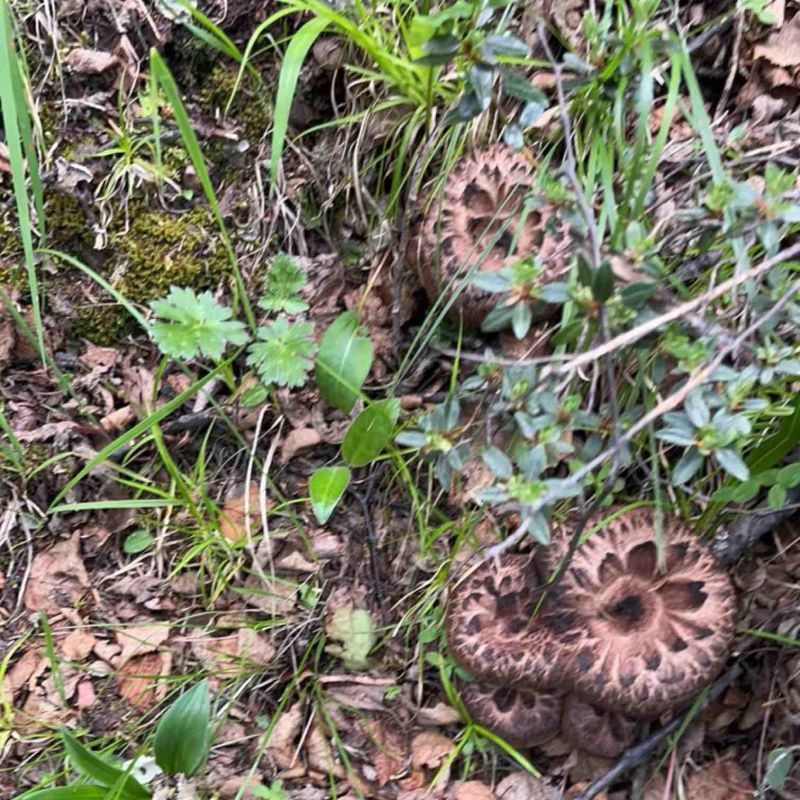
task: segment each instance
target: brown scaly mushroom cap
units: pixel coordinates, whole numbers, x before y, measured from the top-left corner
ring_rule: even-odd
[[[555,213],[550,205],[533,206],[524,214],[525,201],[535,185],[532,166],[522,155],[498,143],[461,158],[448,177],[441,197],[437,195],[431,203],[418,235],[412,245],[411,260],[416,262],[422,284],[433,302],[444,289],[454,291],[463,277],[474,269],[495,274],[524,257],[539,256],[543,268],[542,283],[554,281],[565,263],[561,244],[565,234],[562,226],[553,233],[546,232],[545,224]],[[452,306],[453,316],[462,316],[468,325],[478,325],[501,298],[466,282]]]
[[[472,718],[479,724],[496,733],[513,746],[518,748],[531,747],[545,743],[557,735],[560,728],[562,708],[562,698],[557,694],[542,692],[529,692],[472,681],[461,690],[461,697]]]
[[[732,584],[711,554],[682,522],[673,518],[664,519],[665,569],[663,575],[658,569],[654,513],[649,507],[626,511],[605,524],[578,549],[557,590],[550,596],[541,625],[558,625],[561,644],[572,653],[564,667],[571,673],[574,689],[592,704],[617,712],[652,718],[686,703],[718,674],[724,663],[734,629],[736,606]]]
[[[639,724],[635,719],[609,711],[604,711],[587,703],[573,692],[564,698],[563,715],[561,721],[561,732],[575,747],[587,753],[605,758],[616,758],[635,742]]]
[[[456,587],[451,594],[446,616],[446,629],[448,646],[454,659],[475,677],[496,685],[513,686],[523,684],[533,690],[548,690],[563,682],[563,667],[556,664],[557,645],[551,631],[537,624],[533,616],[538,598],[537,591],[542,583],[537,565],[528,555],[509,555],[502,558],[498,567],[493,561],[484,563]]]

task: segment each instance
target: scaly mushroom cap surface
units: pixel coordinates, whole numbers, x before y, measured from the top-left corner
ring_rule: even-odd
[[[673,518],[664,519],[665,569],[662,575],[658,568],[653,509],[641,508],[624,512],[593,534],[577,551],[557,590],[551,594],[542,625],[559,625],[559,637],[571,654],[569,668],[575,690],[591,703],[618,712],[653,717],[682,706],[717,675],[726,660],[735,625],[735,595],[729,579],[710,553],[683,523]]]
[[[635,742],[639,724],[636,720],[614,712],[603,710],[589,704],[572,692],[564,700],[561,728],[562,734],[577,748],[587,753],[605,758],[616,758]]]
[[[496,733],[516,748],[531,747],[545,743],[557,735],[560,729],[562,709],[562,699],[558,694],[542,692],[529,692],[472,681],[461,690],[461,697],[471,716],[476,722]]]
[[[475,677],[496,684],[514,686],[523,683],[527,689],[542,690],[552,688],[563,680],[563,666],[556,666],[557,645],[551,631],[538,625],[534,616],[541,579],[536,563],[527,555],[509,555],[502,558],[498,567],[493,561],[483,564],[457,586],[451,594],[446,615],[446,626],[448,646],[455,660]]]
[[[550,233],[545,226],[554,215],[554,208],[546,204],[525,209],[525,202],[534,187],[533,169],[526,159],[503,144],[495,144],[461,159],[448,177],[442,195],[433,199],[410,252],[411,260],[416,262],[422,283],[431,300],[435,300],[443,290],[454,291],[463,277],[474,270],[495,273],[524,257],[538,256],[542,264],[541,283],[553,282],[564,266],[564,226],[554,226]],[[467,324],[478,325],[502,297],[466,283],[451,308],[455,317],[461,316]]]

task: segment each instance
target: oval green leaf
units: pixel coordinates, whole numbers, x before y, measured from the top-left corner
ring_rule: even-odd
[[[400,412],[400,401],[395,398],[388,398],[372,404],[363,410],[348,429],[342,445],[342,454],[345,461],[353,467],[363,467],[379,455],[391,437]]]
[[[144,529],[138,529],[127,536],[124,541],[122,550],[129,555],[134,555],[144,551],[149,547],[154,540],[153,535],[148,531]]]
[[[203,680],[190,690],[181,695],[170,707],[160,721],[155,735],[153,747],[156,763],[168,775],[182,774],[189,776],[195,774],[204,764],[208,753],[210,714],[210,703],[207,680]]]
[[[310,497],[314,514],[319,523],[323,524],[328,520],[343,494],[350,480],[350,472],[347,467],[322,467],[316,470],[310,479],[309,484]]]
[[[346,413],[351,410],[359,394],[360,389],[369,371],[372,361],[372,345],[369,339],[360,333],[360,324],[357,314],[351,310],[340,315],[331,325],[322,338],[315,364],[315,377],[322,396],[328,404]]]

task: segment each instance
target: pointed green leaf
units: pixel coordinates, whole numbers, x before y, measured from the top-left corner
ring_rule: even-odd
[[[83,775],[104,787],[119,787],[119,798],[134,800],[147,800],[151,794],[131,776],[101,758],[83,745],[66,729],[62,728],[60,732],[66,754],[75,769]]]
[[[324,524],[328,520],[344,492],[350,480],[350,471],[345,467],[322,467],[317,469],[311,477],[309,483],[310,498],[315,516],[320,524]]]
[[[400,401],[395,398],[388,398],[372,404],[362,411],[347,431],[342,446],[342,455],[346,462],[354,467],[365,466],[378,456],[391,438],[400,410]]]
[[[286,49],[279,77],[275,106],[271,148],[270,182],[273,187],[276,182],[278,170],[281,160],[293,97],[302,65],[309,50],[330,21],[324,17],[318,16],[308,21],[293,34]]]
[[[207,680],[203,680],[190,690],[181,695],[170,707],[160,721],[156,731],[153,747],[156,763],[168,775],[182,774],[190,776],[196,773],[203,765],[207,757],[209,742],[210,704]]]

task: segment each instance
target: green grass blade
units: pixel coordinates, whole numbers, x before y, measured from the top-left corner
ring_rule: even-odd
[[[146,418],[142,420],[98,452],[72,477],[53,500],[48,513],[60,503],[69,491],[96,467],[120,449],[140,435],[147,432],[156,424],[183,405],[188,400],[196,394],[208,383],[227,369],[238,354],[238,352],[220,364],[200,380],[166,403]]]
[[[330,23],[328,19],[317,17],[305,23],[293,36],[286,50],[280,74],[276,96],[271,148],[270,183],[274,187],[276,182],[278,169],[280,164],[289,120],[289,115],[300,70],[309,50],[320,34]]]
[[[54,257],[80,270],[111,295],[117,303],[121,305],[149,335],[150,327],[144,317],[128,299],[115,288],[104,278],[78,259],[60,251],[40,248],[37,252]]]
[[[8,150],[20,233],[22,243],[36,337],[36,346],[43,364],[48,363],[45,347],[39,293],[38,279],[34,259],[34,247],[26,181],[26,172],[35,186],[38,182],[38,163],[35,158],[27,107],[20,105],[22,78],[14,44],[14,34],[9,6],[5,0],[0,0],[0,102],[5,139]]]
[[[295,9],[289,7],[276,12],[260,23],[252,33],[245,48],[231,94],[226,104],[225,113],[228,113],[239,89],[245,68],[249,67],[252,53],[258,41],[266,29],[282,18],[291,14],[295,13]]]
[[[218,226],[233,269],[236,286],[237,299],[242,305],[246,319],[252,330],[256,329],[255,319],[231,240],[224,222],[199,143],[173,77],[158,51],[154,47],[151,51],[150,61],[151,69],[171,106],[176,123],[191,161]]]

